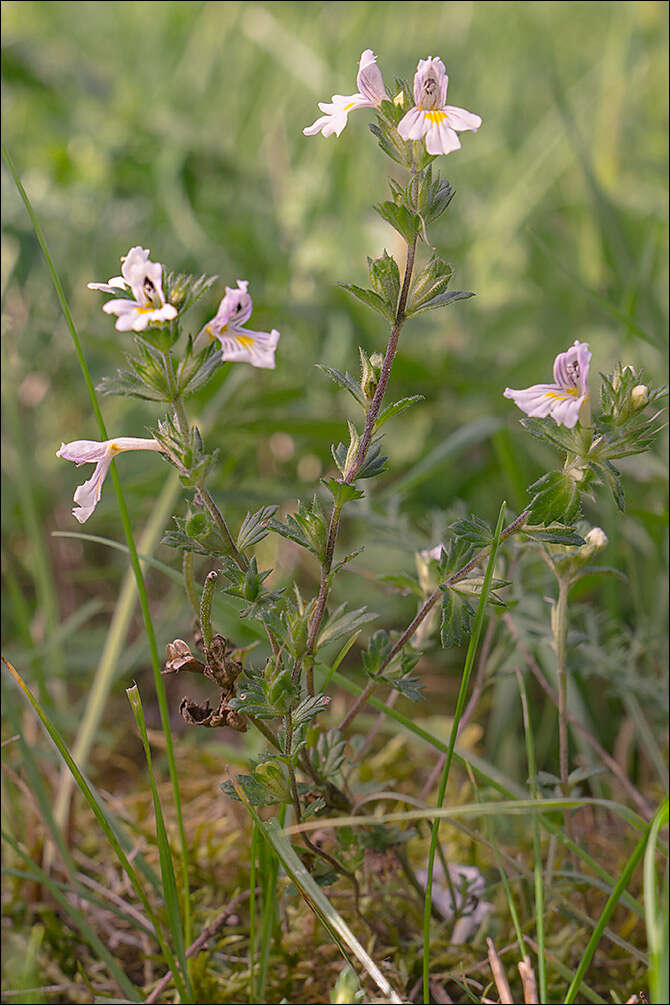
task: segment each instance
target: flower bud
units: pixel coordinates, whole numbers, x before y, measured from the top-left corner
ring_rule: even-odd
[[[631,392],[631,405],[634,410],[639,410],[645,407],[649,400],[649,390],[647,385],[641,385],[641,384],[634,387]]]
[[[379,381],[379,377],[383,363],[383,358],[380,353],[375,353],[370,357],[360,348],[361,370],[361,389],[367,401],[372,403]]]
[[[586,545],[593,549],[593,553],[603,550],[608,545],[608,538],[604,531],[599,527],[593,527],[585,537]]]

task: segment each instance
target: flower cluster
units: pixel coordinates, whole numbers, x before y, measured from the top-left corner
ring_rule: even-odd
[[[425,140],[427,152],[432,155],[447,154],[461,147],[457,132],[467,130],[477,131],[482,123],[481,117],[464,109],[446,104],[448,79],[443,62],[437,56],[419,61],[414,79],[414,92],[415,106],[407,112],[396,129],[404,141]],[[339,136],[347,122],[349,112],[361,108],[370,107],[379,108],[383,100],[388,100],[381,72],[376,63],[376,58],[371,48],[362,52],[357,79],[358,92],[349,96],[333,95],[330,103],[319,103],[319,108],[324,114],[302,132],[307,135],[321,134],[327,137],[333,134]]]

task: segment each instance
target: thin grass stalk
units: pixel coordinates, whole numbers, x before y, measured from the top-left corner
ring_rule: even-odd
[[[655,857],[657,840],[660,829],[668,824],[668,798],[666,797],[654,817],[651,826],[649,840],[644,859],[644,893],[645,919],[650,960],[649,973],[649,985],[653,1003],[664,1002],[668,992],[668,884],[667,861],[664,886],[664,905],[659,909],[656,881]]]
[[[165,741],[181,846],[181,871],[185,938],[187,942],[191,941],[190,901],[188,871],[188,850],[186,841],[176,765],[165,689],[161,674],[161,666],[145,583],[135,544],[129,515],[116,465],[112,460],[110,471],[129,552],[131,564],[135,575],[139,599],[150,649],[154,679]],[[3,155],[32,224],[37,239],[44,255],[66,322],[71,334],[76,353],[102,439],[107,441],[108,437],[103,416],[74,322],[57,272],[49,251],[43,231],[9,154],[3,146]]]
[[[194,1000],[185,953],[184,935],[179,907],[179,900],[170,846],[154,773],[152,757],[142,703],[137,685],[133,685],[126,693],[133,712],[144,749],[151,788],[154,811],[163,893],[168,921],[173,943],[180,966],[180,972],[173,971],[173,979],[182,999],[190,1001]]]
[[[502,531],[506,503],[502,502],[500,509],[492,545],[482,586],[477,610],[461,679],[448,747],[437,799],[437,808],[441,809],[444,801],[460,720],[464,710],[469,681],[483,625],[484,614]],[[439,819],[433,820],[427,870],[424,911],[423,954],[423,985],[424,1003],[430,1003],[430,926],[432,903],[432,893],[433,871],[439,833]]]
[[[255,822],[252,822],[252,828],[250,858],[250,867],[249,888],[250,892],[249,943],[249,1005],[255,1005],[256,1000],[255,989],[255,946],[256,924],[256,862],[259,844],[259,833]]]
[[[541,846],[538,817],[533,813],[534,890],[535,894],[536,931],[538,949],[537,958],[540,998],[543,1002],[547,1000],[547,992],[544,921],[544,896]],[[531,796],[534,801],[539,801],[534,740],[531,724],[525,683],[519,669],[515,669],[521,699]]]

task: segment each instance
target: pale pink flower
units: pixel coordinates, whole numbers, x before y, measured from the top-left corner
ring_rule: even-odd
[[[106,283],[89,283],[87,288],[106,293],[116,293],[123,291],[132,293],[133,300],[127,297],[110,300],[103,305],[103,311],[117,316],[115,327],[118,331],[143,331],[151,324],[161,323],[174,319],[177,315],[177,310],[172,304],[166,303],[162,287],[162,264],[149,261],[149,250],[138,246],[130,249],[128,253],[122,260],[122,276],[113,277]]]
[[[257,367],[275,369],[274,355],[281,334],[274,329],[270,332],[258,332],[242,327],[252,313],[252,300],[248,292],[248,282],[237,280],[237,289],[228,287],[215,316],[203,329],[199,335],[209,337],[210,341],[217,337],[222,345],[221,359],[225,361],[248,362]]]
[[[447,154],[461,147],[457,131],[471,130],[476,132],[482,123],[481,117],[458,107],[446,104],[448,79],[443,62],[438,57],[430,57],[419,61],[414,80],[414,91],[415,105],[403,118],[398,126],[398,132],[405,141],[418,140],[425,137],[427,152],[432,155]]]
[[[100,499],[102,486],[113,458],[118,453],[131,450],[146,450],[159,451],[163,449],[155,439],[128,437],[120,437],[106,441],[81,440],[62,444],[56,456],[72,461],[78,466],[85,463],[95,463],[96,467],[91,478],[76,488],[73,501],[78,505],[73,509],[73,514],[80,523],[84,523],[94,511]]]
[[[570,429],[575,426],[580,416],[580,412],[584,407],[583,420],[588,407],[589,395],[588,382],[591,354],[587,343],[580,343],[577,339],[571,348],[557,356],[554,363],[553,372],[555,384],[538,384],[522,390],[505,389],[504,396],[512,399],[522,411],[531,417],[543,418],[550,415],[558,425],[563,425]]]
[[[362,52],[357,79],[358,92],[352,95],[346,96],[336,94],[332,96],[331,103],[319,102],[319,108],[324,114],[310,126],[303,129],[304,135],[313,135],[321,133],[325,138],[333,134],[339,136],[347,123],[348,115],[353,110],[366,107],[378,107],[387,97],[381,72],[376,63],[376,58],[371,48]]]

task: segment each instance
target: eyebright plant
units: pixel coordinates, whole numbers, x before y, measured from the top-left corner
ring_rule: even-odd
[[[480,600],[493,610],[505,608],[506,580],[483,576],[491,552],[515,538],[518,554],[540,554],[556,576],[557,594],[551,617],[559,683],[560,782],[566,795],[570,792],[565,699],[568,588],[608,542],[604,530],[579,522],[583,502],[605,487],[623,510],[625,493],[616,461],[647,450],[662,426],[661,389],[653,389],[632,366],[618,366],[601,380],[599,412],[592,407],[589,345],[578,342],[556,354],[552,383],[503,392],[526,414],[521,425],[559,454],[557,466],[528,487],[528,504],[495,533],[488,521],[475,514],[453,521],[444,539],[417,553],[417,576],[397,576],[392,584],[417,598],[417,613],[405,627],[378,626],[374,612],[332,599],[338,577],[358,553],[341,554],[337,542],[342,521],[387,469],[382,440],[389,425],[423,398],[386,399],[403,328],[422,312],[445,309],[474,295],[450,288],[454,272],[429,239],[429,231],[448,210],[454,193],[435,160],[460,149],[459,132],[479,130],[481,117],[446,103],[448,79],[441,58],[420,59],[412,86],[398,79],[391,98],[372,50],[366,48],[360,59],[356,93],[319,104],[322,115],[303,133],[340,136],[352,111],[369,108],[374,118],[369,128],[394,169],[389,194],[374,209],[405,243],[401,261],[387,251],[368,261],[369,285],[344,284],[346,292],[379,315],[387,330],[386,345],[369,356],[360,349],[360,378],[319,362],[320,370],[354,400],[344,437],[332,445],[333,469],[294,512],[279,519],[271,499],[233,528],[207,484],[217,458],[187,415],[188,397],[210,380],[224,360],[274,370],[280,335],[245,328],[253,309],[246,279],[227,287],[214,316],[191,335],[186,315],[218,279],[170,273],[137,245],[122,258],[121,275],[89,288],[112,295],[102,310],[116,317],[115,328],[133,340],[124,368],[102,383],[103,391],[159,402],[166,412],[149,430],[150,437],[120,436],[102,443],[80,439],[61,446],[58,456],[78,464],[96,463],[94,475],[76,490],[74,515],[81,523],[93,516],[112,458],[126,450],[157,451],[177,471],[189,497],[163,541],[182,554],[186,590],[198,619],[190,639],[166,639],[165,674],[204,676],[220,690],[215,707],[183,698],[180,715],[192,726],[259,731],[266,746],[247,772],[223,784],[224,792],[253,806],[289,806],[298,825],[309,817],[353,811],[365,784],[358,781],[352,726],[373,692],[382,688],[417,702],[422,698],[422,653],[438,634],[442,647],[467,645]],[[358,876],[366,848],[397,848],[411,835],[377,828],[352,830],[328,852],[302,834],[311,871],[324,883],[343,877],[354,889],[356,911],[360,911]],[[320,563],[319,587],[314,596],[303,596],[296,582],[277,589],[268,582],[272,569],[259,567],[255,547],[271,532],[292,542]],[[265,660],[216,631],[211,604],[218,589],[240,601],[240,618],[258,625],[268,641]],[[337,726],[325,718],[330,702],[327,673],[353,650],[368,683]],[[463,920],[467,896],[452,889],[444,916]],[[467,911],[482,924],[490,912]],[[213,435],[225,450],[221,427]],[[457,866],[453,877],[470,875]]]

